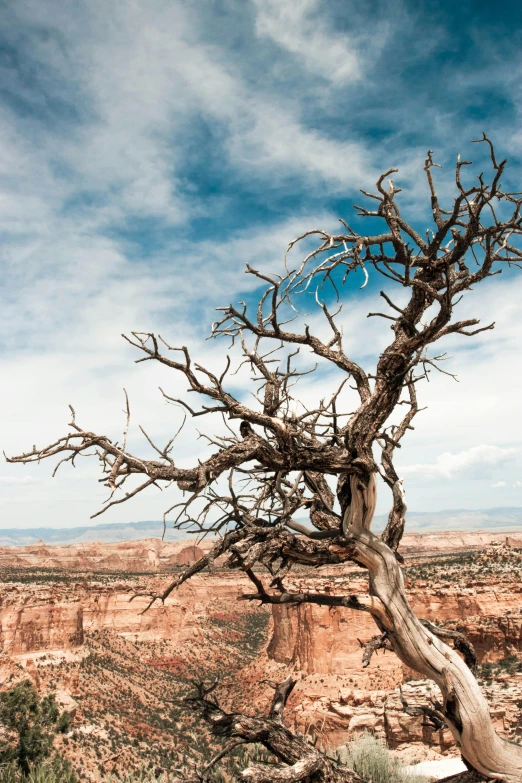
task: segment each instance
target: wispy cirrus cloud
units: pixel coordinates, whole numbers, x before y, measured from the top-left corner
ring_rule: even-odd
[[[309,72],[317,74],[336,85],[342,85],[360,79],[363,72],[361,65],[362,53],[359,49],[356,36],[350,35],[345,29],[342,33],[328,26],[329,20],[320,4],[315,0],[301,0],[291,3],[282,3],[277,0],[255,0],[255,30],[258,35],[268,37],[284,50],[288,51]]]
[[[347,217],[358,187],[371,187],[379,171],[399,162],[404,198],[424,230],[430,217],[424,180],[419,179],[425,148],[435,146],[445,164],[485,119],[491,129],[516,128],[521,96],[514,75],[519,57],[513,45],[505,55],[492,49],[489,20],[473,22],[482,33],[464,40],[451,20],[452,8],[410,10],[402,2],[327,6],[314,0],[251,2],[231,0],[201,8],[191,2],[108,3],[82,0],[66,10],[59,0],[20,0],[5,5],[0,68],[0,230],[2,234],[0,331],[2,387],[2,446],[10,453],[55,437],[64,429],[69,401],[76,404],[86,425],[117,430],[123,385],[129,389],[136,418],[157,435],[179,423],[171,410],[164,426],[165,409],[155,387],[167,381],[161,372],[135,365],[119,334],[133,328],[163,331],[174,343],[189,342],[200,357],[214,362],[216,349],[204,341],[216,305],[250,296],[251,284],[242,272],[246,261],[277,272],[287,241],[312,225],[334,225],[338,216]],[[510,385],[493,384],[519,343],[517,294],[511,286],[498,286],[499,295],[484,296],[479,307],[510,319],[489,342],[478,340],[478,353],[493,363],[492,376],[478,384],[479,369],[456,347],[466,392],[483,411],[497,410],[496,433],[485,418],[483,442],[507,444],[516,428],[505,411],[513,409]],[[90,483],[75,482],[74,492],[56,480],[52,485],[43,466],[31,502],[18,503],[26,480],[15,465],[2,467],[2,486],[13,502],[12,519],[6,502],[6,524],[30,523],[35,514],[70,524],[71,509],[92,510]],[[453,455],[467,450],[471,432],[454,406],[455,392],[442,384],[424,392],[431,406],[419,428],[432,452],[414,451],[409,463],[438,464],[440,424],[430,412],[438,403],[444,411]],[[347,350],[369,364],[389,334],[365,319],[366,294],[378,296],[373,276],[368,289],[347,301],[345,324]],[[151,503],[118,510],[112,519],[160,514],[164,501]],[[180,459],[192,458],[201,446],[189,433],[180,437]],[[306,398],[322,394],[332,379],[323,375],[303,390]],[[515,131],[502,135],[516,153]]]
[[[38,479],[33,476],[0,476],[0,484],[7,486],[16,486],[37,483]]]

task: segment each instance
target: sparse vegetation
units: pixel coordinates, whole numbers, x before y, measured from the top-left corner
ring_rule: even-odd
[[[229,615],[209,612],[206,621],[202,620],[201,636],[187,642],[174,655],[172,644],[164,640],[127,640],[110,630],[86,632],[82,654],[74,661],[52,659],[52,655],[39,657],[38,672],[44,691],[54,683],[74,680],[73,696],[78,706],[76,717],[68,727],[65,718],[57,717],[56,728],[67,732],[59,735],[58,747],[60,752],[71,760],[78,779],[85,780],[139,770],[155,779],[181,766],[189,753],[203,767],[220,747],[216,740],[196,730],[196,717],[184,710],[183,699],[190,690],[192,677],[216,676],[223,680],[253,660],[266,640],[269,614],[264,608],[257,610],[245,607],[242,612]],[[14,783],[9,779],[0,783]]]
[[[415,585],[418,581],[437,582],[449,582],[461,585],[468,580],[476,584],[476,580],[484,576],[495,576],[495,580],[506,578],[511,581],[522,577],[522,549],[498,546],[483,550],[467,551],[456,554],[443,554],[433,556],[426,560],[407,565],[407,576]]]
[[[516,673],[522,673],[522,660],[516,656],[511,655],[494,662],[489,662],[482,664],[478,672],[479,678],[489,683],[503,674],[512,675]]]
[[[412,774],[404,775],[399,761],[392,756],[388,748],[368,732],[331,753],[331,757],[352,768],[368,783],[427,783],[425,776]],[[69,763],[63,758],[55,756],[51,761],[33,766],[25,774],[12,763],[0,767],[0,783],[77,783],[77,779]],[[253,764],[269,764],[274,762],[274,757],[257,743],[250,746],[239,748],[224,759],[209,779],[214,783],[227,783],[237,779],[242,769]],[[166,783],[168,776],[164,771],[158,775],[159,770],[143,767],[139,771],[121,775],[110,773],[99,776],[100,783]]]
[[[56,659],[52,653],[40,655],[36,662],[43,693],[50,688],[69,689],[62,684],[75,679],[73,695],[78,704],[77,718],[68,727],[66,714],[57,745],[59,752],[72,760],[78,780],[101,778],[128,770],[142,770],[144,775],[169,775],[191,756],[202,768],[221,744],[199,728],[193,716],[183,709],[183,699],[189,692],[192,678],[217,677],[224,684],[229,706],[239,701],[248,713],[257,712],[259,690],[250,682],[254,699],[241,692],[247,686],[234,678],[235,673],[255,660],[266,641],[269,611],[240,604],[210,603],[197,621],[198,633],[177,648],[167,639],[141,641],[129,635],[125,638],[108,630],[87,632],[82,651],[74,661]],[[495,585],[512,583],[517,575],[519,550],[513,548],[502,556],[503,547],[490,547],[486,550],[412,557],[404,564],[408,586],[417,591],[427,589],[436,594],[445,595],[448,588],[461,594],[467,581],[476,586],[488,564],[495,569]],[[522,672],[522,661],[510,654],[496,663],[485,663],[479,670],[479,678],[491,703],[510,691],[507,678]],[[147,584],[147,574],[122,575],[115,572],[74,575],[82,580],[78,586],[81,591],[128,591],[138,584]],[[36,596],[54,586],[61,592],[72,573],[57,570],[28,569],[22,572],[7,574],[9,584],[33,582]],[[329,574],[329,583],[347,593],[359,581],[361,592],[365,589],[359,568],[346,563],[341,570]],[[248,766],[249,748],[235,751],[220,763],[224,782],[233,779],[243,763]],[[496,617],[473,617],[473,626],[482,639],[502,638]],[[507,730],[510,739],[518,739],[518,705]],[[305,579],[306,570],[297,565],[294,570],[296,580]],[[252,763],[262,762],[263,750],[254,752]],[[320,686],[323,676],[309,679]],[[515,607],[506,617],[520,615]],[[491,582],[487,579],[481,582],[487,591]],[[354,683],[350,676],[344,682]],[[450,578],[443,582],[441,574]]]
[[[0,783],[77,783],[77,778],[70,765],[66,759],[55,756],[52,761],[32,766],[27,774],[23,774],[17,767],[11,764],[0,767]],[[141,768],[143,769],[120,776],[110,773],[99,777],[100,783],[167,783],[167,777],[164,773],[158,776],[156,770]]]
[[[370,733],[365,733],[351,742],[337,749],[334,756],[340,763],[358,773],[367,783],[427,783],[427,778],[419,774],[404,774],[400,762],[392,756],[386,745],[377,739]]]
[[[21,769],[15,764],[11,763],[0,767],[0,783],[77,783],[77,778],[69,762],[64,758],[55,754],[51,760],[37,765],[31,766],[27,773],[23,773]]]

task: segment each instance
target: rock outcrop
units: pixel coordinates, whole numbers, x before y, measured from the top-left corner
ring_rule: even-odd
[[[437,624],[452,624],[463,629],[476,649],[480,663],[494,661],[522,651],[522,584],[514,583],[505,585],[482,584],[461,586],[454,585],[444,586],[422,584],[408,591],[410,600],[416,614]],[[376,632],[376,625],[368,614],[349,609],[329,608],[308,604],[298,606],[273,605],[273,633],[268,646],[268,654],[273,660],[289,664],[297,670],[310,674],[333,674],[341,672],[349,666],[355,652],[360,653],[360,641],[367,642]],[[339,580],[335,588],[341,595],[365,592],[364,585],[357,581]],[[315,579],[312,590],[319,592],[330,586],[330,581]]]
[[[31,599],[26,593],[22,596],[12,589],[0,598],[0,651],[9,654],[22,654],[45,650],[69,650],[82,646],[84,639],[83,604],[75,595],[70,600],[65,597],[56,598],[48,593]]]
[[[0,569],[55,569],[69,571],[142,573],[159,572],[195,562],[213,543],[208,539],[197,544],[192,540],[169,542],[154,537],[140,540],[108,543],[100,541],[66,545],[46,545],[42,542],[26,546],[0,546]],[[522,548],[522,532],[497,533],[483,532],[450,532],[444,533],[429,533],[425,534],[405,533],[401,545],[401,552],[409,558],[456,552],[485,550],[494,547]]]
[[[85,633],[109,630],[134,642],[168,641],[180,645],[201,637],[201,629],[216,603],[220,608],[237,605],[237,595],[246,591],[247,583],[234,574],[222,573],[211,576],[212,584],[210,591],[207,578],[199,576],[181,586],[163,604],[159,601],[146,612],[143,612],[150,600],[145,596],[134,597],[137,592],[158,591],[165,581],[146,580],[140,584],[132,584],[133,580],[101,581],[96,577],[45,587],[40,582],[3,584],[0,599],[0,651],[12,656],[74,649],[83,646]],[[240,610],[247,611],[249,606],[239,604]]]
[[[504,532],[472,531],[464,532],[448,531],[433,533],[417,533],[405,532],[401,542],[400,551],[405,555],[421,554],[426,555],[460,551],[483,550],[494,545],[505,545],[522,548],[522,532]]]

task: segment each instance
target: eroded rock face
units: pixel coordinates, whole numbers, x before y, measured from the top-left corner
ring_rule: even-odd
[[[278,662],[290,664],[294,669],[310,674],[333,674],[345,671],[357,651],[360,660],[361,647],[359,640],[366,642],[376,634],[377,629],[370,615],[350,609],[328,608],[309,604],[296,607],[287,605],[273,606],[273,631],[267,651],[269,657]],[[475,594],[466,595],[456,588],[430,594],[428,590],[410,591],[409,597],[416,615],[439,624],[453,621],[453,625],[461,627],[475,647],[480,663],[494,661],[522,651],[522,614],[517,613],[522,604],[520,592],[516,584],[513,589],[501,593],[489,587]],[[345,595],[364,591],[358,583],[345,584]]]
[[[414,681],[418,674],[407,669],[392,652],[374,654],[369,668],[362,669],[360,643],[365,643],[378,632],[369,615],[349,610],[308,605],[272,607],[272,634],[267,650],[269,661],[278,669],[291,667],[300,677],[294,695],[295,722],[301,730],[324,738],[325,743],[333,746],[346,742],[354,733],[367,730],[374,732],[406,759],[434,758],[439,754],[454,752],[453,738],[448,730],[438,731],[429,726],[423,718],[406,713],[401,703],[399,689],[401,685],[411,706],[429,705],[435,686],[427,681]],[[489,535],[484,541],[489,546],[468,549],[461,555],[458,549],[437,565],[423,557],[413,558],[405,571],[408,596],[417,616],[465,632],[476,649],[480,663],[487,663],[522,654],[522,599],[520,539],[490,541]],[[485,684],[485,691],[490,701],[494,725],[503,735],[514,738],[522,723],[522,674],[497,675],[493,681]],[[367,580],[340,568],[330,568],[328,575],[296,578],[286,586],[289,590],[346,595],[368,592]],[[438,542],[431,540],[427,543],[432,550]],[[469,536],[465,536],[464,545],[469,546]],[[278,679],[273,670],[270,677]]]
[[[157,538],[111,544],[94,542],[68,546],[0,547],[0,567],[6,571],[16,569],[17,574],[26,570],[63,572],[69,576],[47,589],[45,579],[19,583],[15,580],[2,585],[0,596],[0,650],[11,656],[48,650],[69,650],[83,646],[85,631],[109,629],[138,641],[165,639],[178,641],[193,638],[198,634],[198,612],[204,611],[206,588],[198,588],[197,580],[182,587],[161,606],[159,602],[146,613],[142,613],[148,602],[144,596],[130,601],[136,589],[133,578],[119,580],[87,577],[90,572],[125,573],[158,572],[193,563],[204,554],[204,549],[189,542],[164,542]],[[238,588],[236,582],[216,586],[218,594],[224,590],[231,601],[235,600]],[[159,587],[150,580],[143,582],[154,591],[162,591],[165,581],[164,577]]]
[[[475,647],[480,663],[493,661],[522,652],[522,552],[506,543],[506,537],[496,536],[500,539],[484,549],[474,546],[459,557],[459,549],[453,551],[457,556],[441,567],[433,566],[425,575],[422,564],[427,560],[420,557],[413,561],[413,555],[422,555],[422,551],[414,551],[410,542],[413,565],[405,570],[408,598],[417,617],[464,631]],[[273,605],[273,632],[267,652],[274,661],[286,663],[307,674],[336,674],[348,666],[354,653],[378,631],[369,614],[349,609],[327,608],[312,604],[290,605]],[[287,589],[298,592],[334,593],[340,596],[368,592],[367,579],[341,566],[287,582]],[[467,548],[473,540],[493,539],[490,534],[458,534]],[[431,550],[439,542],[441,547],[448,543],[431,534],[426,544]],[[511,535],[508,540],[522,548],[522,540]],[[451,534],[454,545],[457,534]]]
[[[69,650],[81,646],[84,641],[83,608],[82,602],[74,597],[70,600],[58,599],[45,593],[31,600],[26,594],[22,598],[16,591],[12,591],[0,599],[0,650],[8,654],[17,653],[26,653],[42,650]]]
[[[336,695],[332,692],[328,695],[329,685],[326,684],[326,694],[314,700],[307,692],[310,684],[301,680],[296,697],[295,724],[300,730],[319,737],[325,745],[336,747],[342,745],[359,732],[370,731],[383,740],[406,761],[410,759],[436,758],[441,755],[457,752],[449,729],[436,729],[423,717],[405,712],[401,700],[401,692],[410,707],[430,706],[432,698],[441,701],[441,693],[430,680],[415,680],[388,690],[343,689]],[[522,695],[522,674],[509,676],[509,688],[506,681],[499,681],[484,687],[494,727],[502,735],[518,741],[520,734],[520,710],[519,705]]]
[[[432,754],[445,754],[454,744],[453,737],[448,729],[437,730],[429,726],[422,717],[405,713],[401,701],[401,692],[411,707],[426,706],[432,697],[441,698],[439,689],[428,680],[417,680],[391,690],[364,690],[357,688],[345,688],[340,691],[337,698],[324,696],[312,706],[304,698],[296,711],[296,724],[302,730],[309,730],[313,726],[314,731],[327,736],[328,742],[335,746],[343,745],[355,734],[369,730],[387,743],[390,748],[395,749],[414,744],[422,745],[432,750]]]
[[[188,643],[201,636],[201,628],[206,621],[208,608],[216,601],[223,605],[237,605],[237,595],[246,591],[246,580],[238,579],[236,575],[224,573],[211,577],[212,584],[210,588],[206,577],[196,577],[171,594],[163,605],[159,601],[144,613],[150,599],[145,596],[133,597],[137,591],[161,592],[165,585],[165,580],[146,580],[140,585],[132,585],[132,580],[104,583],[95,578],[48,588],[43,587],[38,583],[23,584],[19,583],[3,584],[0,599],[0,651],[8,655],[22,655],[46,651],[71,650],[82,646],[86,632],[110,630],[134,642],[154,642],[163,640],[179,644]]]
[[[308,674],[333,674],[342,672],[351,666],[354,652],[360,661],[361,647],[358,639],[368,640],[376,634],[376,627],[371,615],[354,610],[324,607],[307,604],[297,607],[287,605],[273,606],[273,631],[267,651],[269,657],[278,662],[290,664],[296,669]],[[351,589],[351,593],[364,591]]]
[[[428,533],[419,534],[406,532],[402,538],[400,551],[405,555],[417,554],[430,555],[428,554],[460,551],[483,550],[491,546],[508,544],[508,546],[522,548],[522,532],[498,532],[476,531],[463,532],[455,531]]]

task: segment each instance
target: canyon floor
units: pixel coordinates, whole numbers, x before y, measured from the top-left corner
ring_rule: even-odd
[[[157,591],[203,552],[205,545],[151,539],[121,543],[0,548],[0,689],[8,688],[21,679],[31,678],[42,694],[52,689],[73,718],[71,731],[58,739],[61,752],[69,758],[82,779],[94,779],[101,773],[122,773],[146,767],[168,772],[191,758],[204,762],[217,747],[183,701],[193,690],[193,680],[219,678],[219,699],[230,708],[263,713],[273,695],[269,683],[292,674],[298,681],[287,708],[287,722],[309,735],[323,747],[335,747],[368,729],[384,739],[405,763],[457,754],[449,731],[430,728],[421,717],[406,712],[402,700],[410,706],[427,705],[437,689],[405,668],[392,652],[375,653],[369,667],[362,669],[361,646],[377,632],[370,616],[347,609],[329,609],[310,605],[261,607],[236,599],[252,587],[240,574],[219,569],[196,577],[171,594],[163,606],[156,604],[144,613],[148,600],[135,593]],[[522,533],[500,533],[453,533],[405,536],[402,547],[409,598],[418,616],[449,627],[464,629],[478,652],[481,679],[498,732],[519,742],[522,732]],[[287,584],[337,594],[367,592],[365,573],[352,565],[295,573]]]

